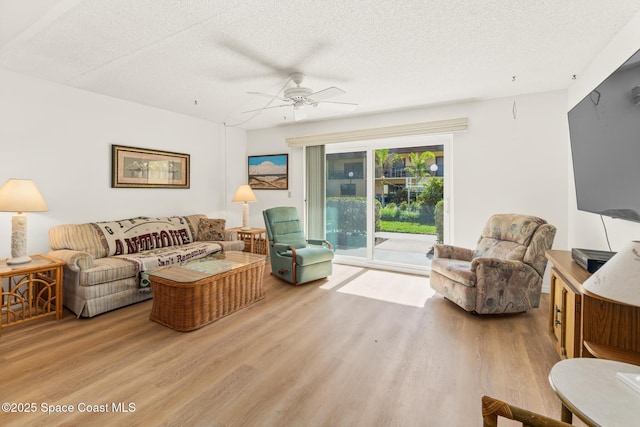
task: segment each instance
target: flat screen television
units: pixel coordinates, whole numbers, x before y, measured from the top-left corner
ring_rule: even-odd
[[[578,210],[590,212],[611,217],[640,222],[640,50],[639,50],[568,112],[568,118]]]

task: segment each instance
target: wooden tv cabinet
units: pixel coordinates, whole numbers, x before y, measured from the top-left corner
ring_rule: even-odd
[[[640,308],[608,300],[589,293],[581,285],[592,275],[573,261],[570,251],[556,250],[548,250],[545,254],[551,265],[549,333],[558,353],[562,358],[585,357],[594,357],[619,361],[640,365]]]

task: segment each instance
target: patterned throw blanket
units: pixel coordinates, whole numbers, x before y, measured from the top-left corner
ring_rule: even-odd
[[[151,292],[148,272],[160,267],[205,257],[210,254],[222,251],[221,245],[211,242],[195,242],[190,244],[170,249],[157,249],[134,254],[120,255],[116,257],[127,260],[136,264],[139,278],[139,285],[140,291]]]
[[[108,256],[115,256],[136,263],[139,276],[139,284],[142,291],[150,291],[148,276],[147,272],[159,267],[204,257],[212,253],[219,252],[223,249],[219,244],[210,242],[194,242],[192,231],[186,218],[177,216],[156,218],[142,217],[110,222],[99,222],[94,224],[104,237],[103,243],[108,252]]]
[[[154,218],[142,217],[110,222],[100,222],[94,223],[104,237],[103,241],[108,251],[108,256],[114,256],[152,250],[172,246],[180,246],[193,242],[193,236],[187,218],[175,216],[177,217],[164,217]]]

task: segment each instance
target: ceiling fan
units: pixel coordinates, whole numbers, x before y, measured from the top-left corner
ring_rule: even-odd
[[[301,86],[304,76],[302,72],[295,72],[290,74],[290,79],[286,82],[293,81],[297,86],[284,89],[282,96],[269,94],[258,92],[248,92],[248,94],[263,96],[271,99],[271,101],[276,100],[284,102],[284,104],[271,106],[269,102],[265,107],[253,110],[245,111],[243,113],[259,112],[263,110],[268,109],[287,107],[293,107],[293,112],[294,120],[300,120],[307,117],[306,111],[306,107],[327,107],[335,110],[344,111],[352,111],[356,108],[358,104],[342,102],[326,101],[326,99],[332,98],[347,93],[341,89],[333,86],[316,92],[309,88]]]

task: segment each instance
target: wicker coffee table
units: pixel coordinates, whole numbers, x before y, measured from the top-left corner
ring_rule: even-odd
[[[266,256],[232,251],[153,270],[149,275],[153,296],[153,303],[150,319],[178,331],[189,331],[197,329],[248,306],[264,297],[263,278]]]

